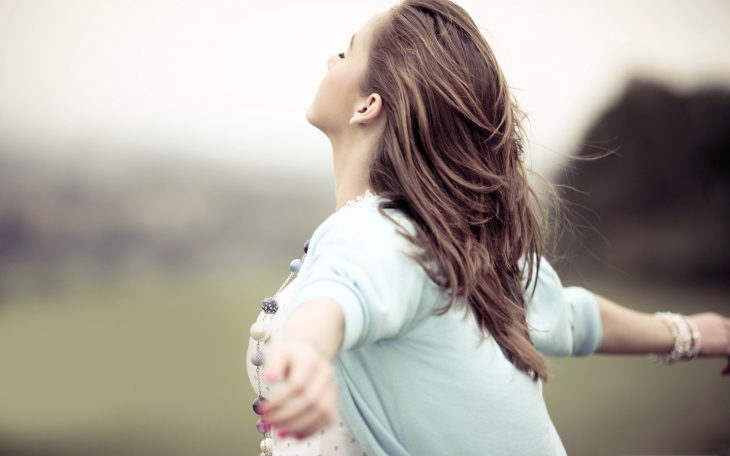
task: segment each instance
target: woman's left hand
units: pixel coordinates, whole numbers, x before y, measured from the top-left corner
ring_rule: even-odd
[[[701,342],[700,351],[697,357],[728,357],[728,366],[723,369],[722,375],[730,375],[730,319],[714,312],[704,312],[696,314],[690,315],[687,317],[692,319],[696,324],[701,336]]]
[[[264,376],[269,383],[278,382],[271,397],[266,400],[262,408],[264,421],[277,428],[281,437],[291,434],[298,438],[304,438],[331,424],[335,420],[337,404],[337,388],[332,363],[310,342],[296,338],[283,336],[271,343],[264,353]]]

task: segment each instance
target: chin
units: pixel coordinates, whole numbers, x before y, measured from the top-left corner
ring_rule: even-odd
[[[318,118],[317,112],[314,108],[314,107],[313,103],[308,109],[306,113],[306,118],[309,123],[315,127],[322,129],[321,128],[321,119]]]
[[[307,111],[306,116],[307,121],[313,126],[320,130],[320,131],[325,132],[328,130],[326,124],[322,118],[318,114],[316,110],[315,111],[311,105]]]
[[[316,124],[314,116],[312,110],[312,106],[311,106],[307,109],[306,114],[306,119],[311,125],[316,126]]]

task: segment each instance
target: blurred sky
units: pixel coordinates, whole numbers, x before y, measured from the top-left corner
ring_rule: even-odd
[[[299,170],[306,173],[330,171],[330,147],[325,136],[306,122],[305,113],[315,94],[330,54],[344,51],[351,36],[374,13],[395,4],[392,0],[339,1],[65,0],[0,0],[0,140],[19,142],[62,155],[81,148],[114,154],[147,154],[161,151],[194,156],[248,168]],[[458,1],[475,19],[495,51],[508,80],[530,118],[529,130],[535,167],[544,171],[559,152],[569,152],[600,110],[618,94],[629,75],[648,75],[685,88],[710,82],[730,85],[730,2],[723,0],[504,1]]]

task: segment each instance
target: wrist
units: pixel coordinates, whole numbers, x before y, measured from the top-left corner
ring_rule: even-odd
[[[294,310],[283,327],[280,335],[296,343],[307,343],[331,362],[337,355],[344,336],[344,316],[338,303],[331,298],[315,298],[302,304]]]
[[[680,360],[690,360],[696,357],[699,353],[701,345],[701,341],[700,334],[694,321],[690,318],[682,314],[669,312],[656,312],[651,316],[662,322],[669,330],[673,339],[673,345],[670,353],[653,353],[649,354],[649,358],[654,361],[661,364],[671,364]]]
[[[284,343],[294,345],[301,347],[303,346],[308,347],[326,359],[331,360],[330,352],[327,348],[322,346],[318,341],[307,334],[302,334],[298,333],[294,330],[286,330],[280,335],[279,340]]]

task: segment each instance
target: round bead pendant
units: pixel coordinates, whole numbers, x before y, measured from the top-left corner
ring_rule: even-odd
[[[264,341],[268,339],[270,332],[268,326],[261,322],[254,322],[250,328],[250,332],[251,338],[257,341]]]
[[[270,314],[275,314],[278,309],[278,304],[276,300],[272,297],[271,297],[264,299],[262,303],[262,309],[265,313]]]
[[[290,263],[290,268],[291,272],[296,273],[298,273],[301,267],[302,263],[301,259],[296,258],[298,259],[293,259]]]
[[[272,455],[273,449],[273,439],[269,438],[265,438],[260,442],[260,447],[263,453],[268,456]]]
[[[258,419],[256,423],[256,427],[257,431],[261,433],[265,433],[269,431],[271,428],[271,424],[269,424],[265,423],[262,419]]]
[[[262,352],[256,352],[252,354],[250,358],[251,362],[254,366],[259,366],[263,365],[264,358]]]
[[[255,399],[253,403],[253,411],[258,415],[264,415],[261,411],[261,407],[265,404],[266,400],[266,398],[262,396],[260,396]]]

